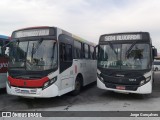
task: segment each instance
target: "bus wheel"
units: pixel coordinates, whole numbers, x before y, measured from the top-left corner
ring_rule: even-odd
[[[73,92],[72,90],[72,95],[78,95],[80,92],[82,87],[82,83],[80,78],[78,76],[75,82],[75,88]]]
[[[158,68],[155,68],[155,71],[158,71]]]

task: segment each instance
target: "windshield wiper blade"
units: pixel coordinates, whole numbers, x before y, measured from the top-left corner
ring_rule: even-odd
[[[35,47],[34,49],[34,45],[33,43],[32,50],[32,55],[35,54],[42,43],[43,41],[43,39],[42,39],[39,41],[38,42],[35,46]]]
[[[108,43],[111,48],[116,55],[119,53],[117,52],[116,52],[112,44],[112,42],[111,44],[108,40]]]
[[[135,42],[133,42],[129,49],[127,51],[125,55],[126,58],[130,52],[137,42],[136,40]]]

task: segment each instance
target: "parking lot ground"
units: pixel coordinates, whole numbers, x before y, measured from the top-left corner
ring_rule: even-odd
[[[49,98],[40,98],[32,99],[22,98],[15,96],[7,95],[5,89],[0,90],[0,109],[1,111],[22,110],[31,110],[36,111],[34,110],[41,111],[160,111],[160,104],[159,106],[160,100],[160,72],[155,72],[155,80],[153,88],[153,93],[150,95],[129,94],[122,94],[103,90],[99,89],[96,87],[96,83],[94,83],[84,88],[80,94],[76,96],[73,96],[69,94],[65,94],[65,95],[59,97]]]

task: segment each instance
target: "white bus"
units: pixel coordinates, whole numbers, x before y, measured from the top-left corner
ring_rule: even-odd
[[[131,93],[144,94],[148,94],[152,93],[153,75],[153,62],[154,58],[157,54],[157,49],[153,48],[149,33],[147,32],[132,32],[128,33],[124,33],[106,34],[101,36],[99,41],[98,50],[97,82],[97,84],[98,88],[123,93]]]
[[[10,44],[10,51],[9,58],[10,58],[8,71],[7,92],[8,94],[13,95],[25,97],[44,97],[48,98],[49,97],[60,96],[64,94],[72,91],[73,94],[78,94],[83,86],[85,86],[95,81],[96,81],[96,75],[97,65],[96,67],[97,62],[94,58],[94,49],[95,45],[80,38],[59,28],[53,27],[31,27],[33,28],[28,28],[17,30],[13,32],[11,37],[12,41]]]
[[[9,37],[8,36],[0,35],[0,88],[5,88],[6,86],[7,77],[8,63],[8,57],[9,56],[5,55],[5,51],[6,47],[2,47],[9,43]]]

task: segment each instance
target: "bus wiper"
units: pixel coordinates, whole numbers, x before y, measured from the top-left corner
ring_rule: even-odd
[[[136,40],[135,42],[133,42],[129,49],[127,51],[125,55],[127,57],[130,52],[137,42]]]
[[[41,41],[40,39],[36,45],[35,46],[33,42],[32,51],[32,53],[31,51],[33,57],[33,54],[35,54],[43,41],[43,39],[41,39]]]
[[[108,40],[108,43],[111,48],[116,55],[118,55],[118,52],[116,52],[112,44],[112,42],[111,44]]]

